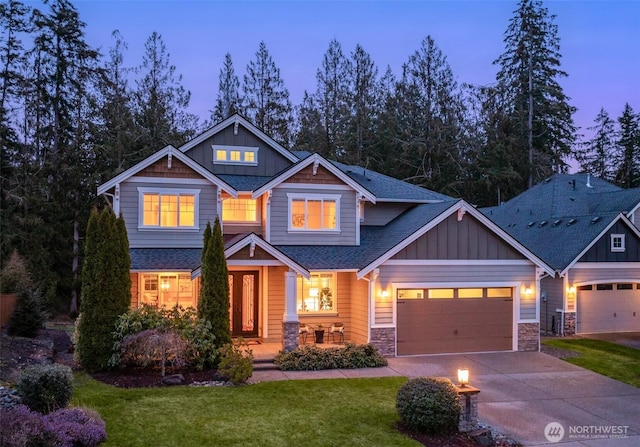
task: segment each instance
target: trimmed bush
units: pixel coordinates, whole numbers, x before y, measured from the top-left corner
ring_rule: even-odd
[[[8,334],[12,336],[17,336],[29,338],[35,338],[44,324],[47,317],[40,292],[36,290],[21,289],[16,298],[16,306],[9,320]]]
[[[52,364],[48,365],[34,365],[27,368],[22,372],[18,383],[16,389],[21,399],[23,404],[27,405],[31,410],[36,411],[42,414],[46,414],[66,406],[70,400],[73,393],[73,378],[71,370],[68,366],[59,364]]]
[[[241,339],[224,345],[220,350],[220,359],[218,369],[218,374],[226,379],[235,385],[243,384],[252,376],[253,370],[253,354],[251,349],[249,349],[248,344]]]
[[[430,434],[444,434],[453,433],[458,431],[461,410],[458,395],[455,387],[449,379],[440,377],[423,377],[411,379],[401,386],[397,395],[396,407],[402,423],[418,432]]]
[[[97,412],[83,408],[75,408],[61,409],[43,416],[36,412],[32,411],[25,405],[19,405],[4,409],[0,414],[0,439],[2,447],[95,447],[107,438],[105,424]]]
[[[274,361],[281,370],[312,370],[335,369],[339,368],[346,369],[387,366],[388,362],[379,352],[375,346],[371,344],[358,345],[351,343],[347,343],[344,348],[336,347],[326,349],[313,346],[304,346],[289,352],[281,352],[275,357]]]

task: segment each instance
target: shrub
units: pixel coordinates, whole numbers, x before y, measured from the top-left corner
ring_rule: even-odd
[[[15,249],[0,272],[0,291],[3,293],[20,293],[20,292],[33,289],[34,285],[27,268],[24,259]]]
[[[94,447],[106,439],[105,423],[95,411],[89,409],[77,408],[61,409],[43,416],[37,412],[31,411],[26,405],[19,405],[4,409],[0,414],[0,439],[2,447]]]
[[[461,410],[457,393],[454,385],[449,379],[440,377],[423,377],[411,379],[401,386],[397,395],[396,407],[401,420],[405,425],[422,433],[435,434],[446,434],[458,431]]]
[[[40,292],[36,290],[28,290],[24,289],[18,293],[16,301],[16,306],[10,318],[8,330],[8,335],[31,338],[35,338],[38,334],[44,323],[47,317]]]
[[[351,343],[347,343],[344,348],[336,347],[326,349],[313,346],[304,346],[289,352],[281,352],[276,356],[274,361],[281,370],[311,370],[334,369],[338,368],[349,369],[369,367],[378,367],[385,366],[389,363],[379,352],[375,346],[370,344],[358,345]]]
[[[244,383],[252,376],[253,370],[253,354],[251,349],[249,349],[248,344],[240,338],[234,342],[225,344],[220,350],[220,359],[218,369],[218,374],[236,385]]]
[[[125,338],[141,332],[154,329],[173,330],[180,334],[181,338],[187,343],[182,356],[186,363],[201,369],[205,366],[213,366],[218,354],[214,341],[214,337],[211,328],[211,323],[203,319],[197,318],[196,310],[190,307],[185,309],[179,306],[175,306],[171,309],[159,309],[145,304],[141,308],[131,310],[120,316],[115,326],[113,350],[109,365],[113,367],[120,366],[126,366],[133,358],[123,351],[123,342]]]
[[[73,393],[73,378],[71,370],[68,366],[59,364],[52,364],[48,365],[34,365],[27,368],[22,372],[18,383],[16,389],[23,403],[32,410],[43,414],[47,414],[60,408],[64,408],[68,403]]]
[[[106,425],[98,413],[93,410],[85,408],[66,408],[44,416],[44,420],[46,427],[57,441],[56,446],[63,447],[94,447],[106,439]]]
[[[161,375],[165,377],[165,365],[168,363],[174,367],[181,367],[186,363],[184,357],[187,345],[187,342],[173,329],[151,329],[127,336],[123,341],[121,347],[122,356],[125,363],[146,367],[150,364],[158,364],[161,369]]]

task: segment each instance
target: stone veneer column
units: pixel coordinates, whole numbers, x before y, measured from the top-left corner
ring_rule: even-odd
[[[539,351],[540,345],[540,324],[536,322],[530,323],[518,323],[518,340],[517,351]]]
[[[377,348],[381,355],[388,357],[393,357],[396,355],[395,346],[396,342],[395,337],[395,328],[371,328],[371,338],[370,343]]]
[[[478,396],[480,389],[467,385],[463,387],[456,385],[456,390],[460,399],[461,413],[459,424],[459,432],[469,432],[475,430],[478,426]]]
[[[282,329],[283,339],[282,344],[284,352],[288,352],[297,349],[299,346],[299,322],[289,322],[283,321]]]
[[[576,312],[565,312],[564,317],[564,334],[562,335],[568,336],[575,335],[576,331]]]
[[[286,352],[297,349],[299,341],[299,326],[298,315],[296,309],[296,301],[297,297],[296,284],[297,273],[288,270],[285,274],[285,311],[283,316],[282,337],[282,344],[283,350]]]

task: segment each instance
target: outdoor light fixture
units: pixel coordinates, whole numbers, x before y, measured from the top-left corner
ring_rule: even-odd
[[[457,373],[458,377],[458,381],[460,385],[460,387],[465,387],[469,382],[469,369],[467,368],[458,368]]]
[[[574,298],[576,294],[576,290],[575,286],[570,286],[572,287],[568,287],[567,292],[567,297],[571,299],[573,299]]]
[[[384,299],[388,298],[389,294],[390,293],[386,290],[382,290],[380,294],[381,298]]]
[[[165,280],[164,279],[161,283],[161,288],[163,292],[165,292],[170,289],[170,285],[169,281]]]
[[[526,287],[524,292],[527,297],[530,297],[533,293],[533,292],[532,288],[528,287]]]

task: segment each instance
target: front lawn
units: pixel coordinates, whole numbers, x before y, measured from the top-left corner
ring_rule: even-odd
[[[129,389],[116,388],[96,381],[85,374],[77,374],[72,405],[95,408],[106,422],[108,438],[102,446],[152,447],[249,446],[359,446],[368,447],[373,445],[396,446],[419,446],[420,444],[397,432],[394,426],[398,418],[395,407],[397,390],[406,379],[397,377],[361,379],[299,380],[267,382],[237,387],[180,387]]]
[[[544,345],[581,353],[583,355],[564,359],[566,361],[636,387],[640,388],[640,350],[600,340],[577,338],[573,339],[551,339],[543,341]]]

